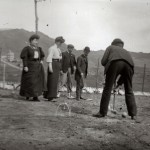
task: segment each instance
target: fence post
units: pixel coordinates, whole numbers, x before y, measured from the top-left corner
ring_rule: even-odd
[[[3,69],[3,89],[5,89],[5,81],[6,83],[5,79],[6,81],[5,75],[6,77],[6,64],[4,62]]]
[[[2,53],[2,48],[0,46],[0,65],[1,65]]]
[[[145,75],[146,68],[146,64],[144,64],[144,66],[143,77],[142,88],[142,92],[144,92],[144,87]]]
[[[99,67],[99,59],[101,58],[98,58],[98,64],[97,68],[96,81],[96,92],[98,92],[98,79]]]

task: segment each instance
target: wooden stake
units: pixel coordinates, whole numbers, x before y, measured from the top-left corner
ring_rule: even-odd
[[[5,89],[5,84],[6,80],[5,75],[6,77],[6,64],[4,62],[3,71],[3,89]]]
[[[142,92],[144,92],[144,87],[145,75],[146,68],[146,64],[144,64],[144,66],[143,77],[142,88]]]

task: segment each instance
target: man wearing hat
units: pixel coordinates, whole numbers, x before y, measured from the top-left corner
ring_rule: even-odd
[[[74,46],[71,44],[70,43],[67,47],[67,51],[66,51],[62,53],[61,72],[60,83],[59,87],[59,91],[62,91],[62,89],[66,84],[67,88],[68,96],[69,99],[74,98],[71,94],[72,90],[72,81],[71,77],[74,73],[76,66],[76,61],[74,53],[73,55],[72,52],[74,50]]]
[[[75,75],[76,85],[76,100],[85,99],[81,96],[82,94],[82,90],[84,86],[84,80],[87,76],[88,70],[88,54],[90,53],[90,49],[89,47],[85,47],[83,51],[83,54],[77,58],[77,67]]]
[[[134,72],[134,64],[131,56],[129,52],[123,48],[124,44],[124,42],[120,39],[114,39],[110,46],[107,48],[101,61],[101,63],[105,68],[106,79],[105,80],[105,86],[103,91],[100,105],[100,109],[98,113],[92,116],[100,118],[103,117],[104,117],[107,115],[110,98],[113,85],[115,82],[116,78],[120,75],[121,75],[121,81],[120,79],[121,84],[124,83],[125,93],[125,99],[129,116],[131,116],[131,119],[135,119],[135,117],[137,113],[137,111],[135,99],[132,88],[132,79]]]

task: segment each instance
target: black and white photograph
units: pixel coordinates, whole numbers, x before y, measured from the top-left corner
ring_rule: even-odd
[[[150,150],[150,0],[0,0],[0,150]]]

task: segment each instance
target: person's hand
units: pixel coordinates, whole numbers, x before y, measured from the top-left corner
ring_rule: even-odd
[[[53,73],[53,71],[52,66],[50,69],[49,67],[49,72],[52,73]]]
[[[85,74],[81,73],[81,77],[84,77],[84,75]]]
[[[117,93],[117,92],[119,89],[119,85],[117,84],[113,89],[113,93]]]
[[[52,73],[53,73],[53,70],[51,62],[49,65],[49,72]]]
[[[72,71],[72,69],[70,68],[68,68],[68,72],[71,73]]]
[[[74,66],[73,70],[71,72],[72,76],[76,71],[76,67]]]
[[[50,71],[48,72],[53,73],[53,69],[52,68],[48,70]]]
[[[74,66],[74,72],[76,70],[76,66]]]
[[[40,63],[43,64],[43,61],[41,59]]]
[[[28,70],[28,67],[24,67],[24,71],[27,72],[28,72],[29,68]]]
[[[63,71],[61,69],[60,74],[63,75]]]

